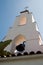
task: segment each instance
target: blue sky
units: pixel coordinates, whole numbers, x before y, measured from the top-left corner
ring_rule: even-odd
[[[40,33],[41,33],[43,39],[43,0],[0,0],[0,42],[2,40],[4,36],[6,36],[7,33],[9,29],[9,27],[13,26],[14,21],[16,16],[20,14],[18,13],[23,10],[24,10],[24,9],[27,5],[29,7],[28,10],[29,10],[34,13],[33,14],[33,15],[38,25]]]

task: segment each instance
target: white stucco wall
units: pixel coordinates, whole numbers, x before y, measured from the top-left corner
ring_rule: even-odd
[[[40,46],[40,45],[42,43],[41,41],[42,41],[40,34],[39,34],[40,32],[36,29],[36,24],[33,15],[31,13],[28,14],[27,12],[20,14],[21,15],[16,17],[16,19],[14,24],[13,27],[8,31],[8,33],[5,39],[4,39],[4,42],[6,40],[12,39],[14,41],[15,37],[18,36],[19,34],[23,35],[26,38],[26,43],[25,44],[26,47],[25,47],[25,51],[30,52],[30,51],[34,51],[34,52],[41,51],[43,52],[43,46]],[[10,49],[11,52],[13,50],[14,51],[15,48],[14,48],[16,44],[16,43],[13,42],[13,43],[10,44],[9,46],[7,46],[7,48],[4,49],[9,50],[9,47],[12,47]],[[22,19],[22,17],[25,17],[26,18],[26,24],[23,25],[20,25],[20,22],[22,22],[20,21]],[[11,45],[13,45],[11,46]],[[24,19],[23,19],[24,20]],[[18,43],[19,44],[19,43]],[[8,48],[8,49],[7,48]]]
[[[10,29],[9,30],[4,40],[5,42],[5,40],[14,39],[17,35],[21,34],[25,36],[27,40],[33,38],[37,38],[38,36],[38,34],[36,30],[36,26],[34,22],[36,21],[33,22],[34,19],[32,14],[28,13],[30,14],[26,13],[22,13],[24,14],[20,14],[20,16],[16,17],[15,23],[14,24],[12,28]],[[26,24],[24,25],[19,26],[21,25],[19,25],[20,21],[20,18],[23,16],[27,17],[26,18]],[[34,34],[35,34],[35,35],[34,36]]]

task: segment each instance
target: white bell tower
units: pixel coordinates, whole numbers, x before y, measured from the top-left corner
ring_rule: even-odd
[[[10,40],[11,39],[12,40],[11,45],[12,45],[10,51],[13,52],[14,52],[15,47],[14,49],[14,47],[18,45],[24,41],[26,41],[25,46],[26,44],[25,51],[30,52],[31,51],[35,51],[36,53],[37,50],[40,51],[38,50],[42,51],[43,51],[43,50],[42,46],[40,46],[42,43],[42,39],[39,31],[35,20],[31,12],[28,11],[27,8],[23,11],[21,11],[19,16],[16,16],[16,17],[13,27],[9,29],[8,33],[5,38],[4,41],[6,40]],[[6,49],[6,48],[5,47],[5,49]]]

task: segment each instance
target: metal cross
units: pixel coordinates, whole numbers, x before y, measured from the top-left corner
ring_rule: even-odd
[[[23,9],[27,10],[28,8],[28,6]]]

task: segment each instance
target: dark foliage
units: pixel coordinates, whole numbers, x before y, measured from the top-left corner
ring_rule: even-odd
[[[2,56],[1,54],[1,58],[4,58],[3,54]]]
[[[10,55],[13,57],[16,55],[14,54]]]
[[[6,55],[6,57],[9,57],[9,55]]]
[[[9,44],[11,44],[9,43],[13,40],[9,40],[2,42],[1,40],[0,45],[0,55],[2,55],[6,54],[6,51],[2,50]]]

